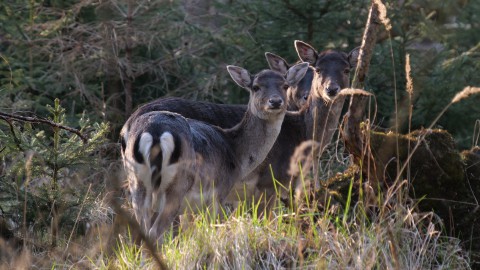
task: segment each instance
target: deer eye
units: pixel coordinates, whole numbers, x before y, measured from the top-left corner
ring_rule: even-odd
[[[320,68],[315,68],[315,72],[317,73],[321,73],[322,71],[322,69]]]
[[[260,90],[260,87],[258,85],[254,85],[252,88],[253,91],[256,92]]]
[[[290,86],[286,84],[282,86],[283,90],[285,90],[286,91],[289,87]]]
[[[344,70],[344,74],[349,74],[350,72],[350,68],[349,70],[348,68]]]

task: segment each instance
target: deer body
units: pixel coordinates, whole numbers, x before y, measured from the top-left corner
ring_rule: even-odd
[[[286,90],[288,86],[297,84],[307,71],[307,65],[303,63],[293,67],[284,75],[267,69],[252,77],[245,69],[228,65],[228,71],[236,83],[250,91],[250,99],[243,117],[239,123],[231,128],[225,129],[203,122],[185,118],[179,114],[165,111],[151,111],[138,115],[127,122],[121,132],[122,142],[122,155],[127,176],[136,218],[149,235],[160,241],[165,230],[177,216],[187,209],[194,211],[221,203],[237,181],[245,177],[264,160],[278,136],[286,110]]]
[[[193,101],[175,97],[167,97],[155,100],[140,107],[131,115],[124,125],[124,129],[128,130],[132,122],[137,118],[143,114],[154,111],[166,111],[175,112],[185,117],[201,121],[224,128],[230,128],[238,124],[243,117],[247,109],[247,105],[230,105],[220,104],[198,101]]]

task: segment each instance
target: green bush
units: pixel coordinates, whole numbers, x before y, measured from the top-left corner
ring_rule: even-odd
[[[104,183],[97,183],[98,179],[94,177],[96,171],[100,170],[102,156],[101,152],[109,125],[93,123],[82,117],[78,122],[80,132],[88,136],[88,141],[83,141],[79,136],[59,127],[49,125],[43,126],[33,125],[29,122],[22,123],[2,115],[0,122],[0,159],[2,163],[0,174],[0,198],[1,218],[15,225],[10,229],[18,230],[23,227],[34,228],[36,233],[43,234],[53,221],[60,225],[65,231],[73,228],[74,224],[79,222],[83,224],[88,220],[89,215],[84,213],[94,209],[93,204],[98,192],[90,191],[91,186],[102,187]],[[51,115],[51,124],[65,125],[65,110],[59,105],[60,101],[56,98],[54,107],[46,106]],[[83,207],[84,214],[79,221],[76,217]]]

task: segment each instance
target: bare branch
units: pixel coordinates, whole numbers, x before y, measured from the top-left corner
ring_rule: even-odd
[[[53,121],[42,118],[34,117],[28,117],[11,114],[2,112],[0,112],[0,118],[8,122],[11,120],[26,122],[47,124],[47,125],[65,130],[75,134],[81,138],[83,142],[83,143],[87,143],[88,139],[85,135],[82,134],[79,130],[66,126],[53,122]]]
[[[362,39],[362,42],[358,58],[358,63],[356,68],[354,77],[352,83],[352,88],[358,88],[362,89],[364,85],[364,81],[365,77],[368,72],[371,57],[373,53],[373,49],[376,43],[377,30],[379,23],[379,8],[376,2],[372,1],[367,21]]]

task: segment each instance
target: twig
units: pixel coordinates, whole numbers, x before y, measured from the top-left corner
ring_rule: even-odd
[[[9,120],[13,120],[26,122],[35,123],[40,123],[49,125],[53,127],[60,128],[75,134],[81,138],[83,142],[83,143],[87,143],[88,140],[86,136],[82,134],[79,130],[66,126],[59,124],[49,120],[43,118],[33,117],[29,117],[16,115],[2,112],[0,112],[0,118],[8,122]]]
[[[5,120],[8,124],[10,129],[10,131],[13,137],[13,139],[19,150],[22,151],[24,150],[21,145],[21,143],[20,139],[16,136],[14,127],[12,123],[9,119],[5,119]]]
[[[79,218],[85,204],[87,198],[91,189],[92,184],[90,184],[82,202],[74,224],[70,235],[66,244],[65,250],[64,251],[63,255],[64,257],[67,251],[71,240],[74,232],[76,228]]]
[[[26,219],[27,211],[27,192],[28,188],[27,188],[32,176],[32,164],[33,152],[29,151],[27,154],[27,159],[25,165],[26,175],[26,179],[24,184],[25,186],[24,190],[24,194],[25,198],[24,197],[23,214],[23,236],[25,241],[23,243],[23,247],[26,251],[27,233]]]
[[[354,75],[350,86],[353,88],[363,89],[366,75],[368,73],[370,62],[376,42],[377,32],[379,24],[379,17],[380,15],[378,3],[374,0],[372,0],[367,20],[362,38],[362,43],[358,52],[357,61]],[[358,115],[350,116],[351,112],[358,110],[355,106],[365,106],[366,104],[361,105],[356,101],[353,100],[360,98],[352,96],[350,101],[349,110],[349,118],[353,117],[354,119],[347,120],[346,133],[343,134],[347,149],[350,145],[352,151],[358,153],[360,163],[364,160],[365,154],[368,155],[366,167],[368,168],[367,175],[370,175],[370,165],[374,164],[369,149],[369,138],[363,138],[359,129],[360,122],[354,123],[352,122],[360,120],[363,114],[362,112],[357,112]],[[357,148],[359,143],[364,146]]]

